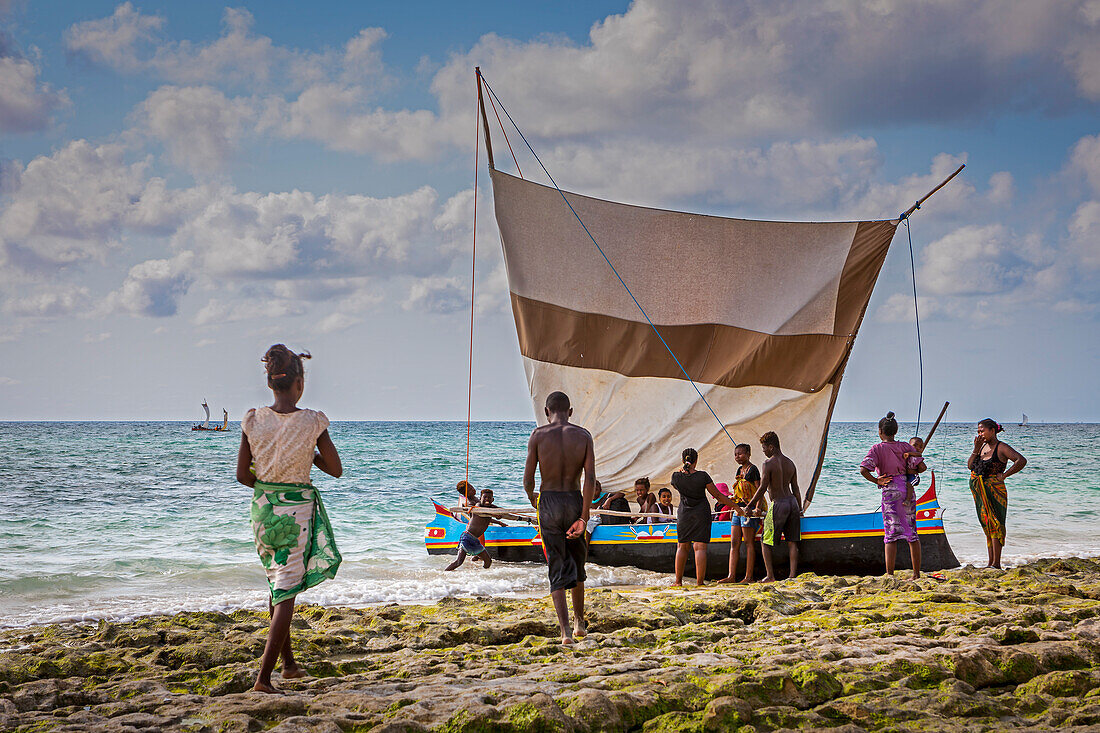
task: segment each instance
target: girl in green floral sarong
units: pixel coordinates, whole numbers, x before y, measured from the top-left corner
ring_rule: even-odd
[[[970,486],[978,517],[987,539],[988,567],[1001,569],[1001,552],[1005,542],[1008,499],[1005,478],[1021,470],[1027,463],[1027,459],[1005,443],[998,440],[996,435],[1004,429],[995,421],[987,417],[979,422],[977,435],[974,441],[974,450],[968,460],[967,466],[971,471]],[[1013,464],[1008,467],[1009,460]]]
[[[249,410],[242,420],[242,435],[237,464],[237,481],[254,488],[250,514],[255,544],[269,581],[271,622],[254,690],[269,693],[281,692],[271,684],[271,674],[280,655],[283,661],[282,679],[292,679],[307,674],[294,661],[289,634],[296,594],[334,576],[341,560],[320,495],[309,481],[312,464],[334,477],[342,476],[341,460],[327,430],[329,421],[324,413],[296,407],[304,389],[303,358],[310,358],[310,354],[295,354],[281,344],[272,346],[264,356],[268,385],[275,393],[272,406]]]

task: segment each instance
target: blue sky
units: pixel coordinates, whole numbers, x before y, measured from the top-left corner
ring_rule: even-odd
[[[912,219],[924,341],[926,405],[952,400],[952,419],[1100,420],[1100,391],[1096,390],[1100,255],[1100,3],[901,2],[767,3],[705,1],[614,3],[395,3],[31,2],[0,2],[0,419],[189,419],[203,397],[235,416],[265,398],[258,358],[273,341],[313,351],[306,399],[337,419],[465,419],[475,63],[486,75],[563,187],[625,202],[744,217],[822,220],[893,217],[963,161],[965,172]],[[910,420],[918,395],[907,242],[900,228],[847,371],[835,416],[842,420],[874,419],[889,409]],[[530,414],[483,167],[480,181],[474,417],[528,420]],[[512,165],[498,137],[497,165]]]

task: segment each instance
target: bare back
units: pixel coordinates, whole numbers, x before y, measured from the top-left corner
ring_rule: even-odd
[[[793,495],[797,498],[799,497],[796,469],[794,462],[783,454],[778,452],[763,462],[761,473],[762,475],[761,487],[766,487],[770,498],[773,504],[779,499]]]
[[[533,433],[529,442],[528,465],[533,476],[534,462],[538,465],[540,473],[540,492],[560,491],[581,491],[581,475],[587,463],[594,455],[592,437],[586,429],[568,422],[556,423],[538,427]]]

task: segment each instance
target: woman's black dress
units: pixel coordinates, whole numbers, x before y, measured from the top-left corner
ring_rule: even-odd
[[[691,473],[675,472],[672,476],[671,483],[681,496],[677,517],[677,543],[699,542],[709,543],[711,536],[711,525],[712,511],[705,487],[713,481],[707,472],[698,470]]]

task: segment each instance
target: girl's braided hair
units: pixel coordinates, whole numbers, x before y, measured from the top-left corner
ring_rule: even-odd
[[[265,363],[268,387],[276,391],[286,391],[290,389],[298,378],[304,378],[304,370],[303,359],[311,359],[310,352],[294,353],[283,344],[275,344],[268,349],[261,361]]]

